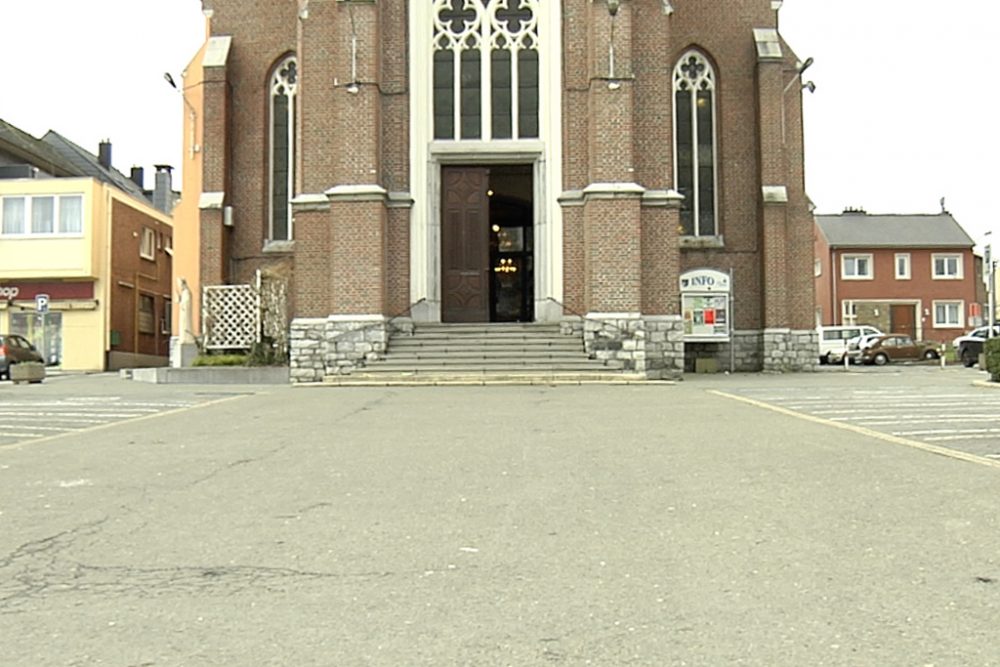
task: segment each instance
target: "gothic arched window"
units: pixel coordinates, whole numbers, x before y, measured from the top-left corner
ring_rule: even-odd
[[[674,108],[674,147],[676,188],[684,197],[681,207],[682,234],[692,236],[712,236],[717,234],[716,168],[717,160],[715,108],[716,77],[711,65],[703,55],[696,51],[689,51],[682,56],[673,72]]]
[[[297,62],[295,56],[288,56],[276,66],[270,79],[269,96],[269,137],[269,240],[290,240],[292,236],[292,224],[290,200],[293,192],[294,180],[295,118],[295,102],[297,87]]]
[[[537,138],[539,134],[538,0],[433,0],[433,88],[434,138],[442,140],[479,140]]]

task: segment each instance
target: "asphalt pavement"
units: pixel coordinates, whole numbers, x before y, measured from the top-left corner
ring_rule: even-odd
[[[315,665],[775,665],[1000,666],[1000,534],[998,437],[929,441],[926,435],[893,433],[948,429],[965,402],[996,415],[1000,392],[971,384],[978,371],[913,367],[864,372],[690,377],[673,386],[311,388],[144,385],[106,376],[56,378],[41,385],[0,384],[0,501],[0,664],[8,666]],[[110,408],[125,416],[41,436],[10,436],[2,406],[36,403],[47,412]],[[961,397],[926,407],[938,426],[881,425],[851,421],[866,395],[911,415],[910,393]]]

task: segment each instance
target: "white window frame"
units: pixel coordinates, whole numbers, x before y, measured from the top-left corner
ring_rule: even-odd
[[[296,133],[296,120],[297,84],[299,75],[296,55],[289,55],[281,60],[273,69],[268,94],[268,240],[293,240],[293,214],[291,202],[295,195]],[[274,203],[275,193],[274,170],[275,166],[274,117],[274,99],[280,95],[287,98],[288,122],[285,128],[287,145],[286,188],[287,206],[287,238],[276,239],[274,235]],[[295,65],[295,81],[291,81],[283,74],[291,65]]]
[[[932,300],[933,328],[959,329],[963,327],[964,301],[960,300]],[[954,320],[939,320],[938,315],[938,306],[954,306],[956,316]]]
[[[931,260],[932,280],[961,280],[964,276],[963,255],[960,253],[932,253]],[[955,272],[938,273],[937,266],[938,260],[955,260]]]
[[[83,236],[84,218],[84,197],[82,193],[39,193],[37,194],[25,194],[7,195],[0,197],[0,236],[7,238],[78,238]],[[36,232],[32,230],[32,213],[35,200],[53,198],[52,232]],[[20,199],[24,201],[24,212],[22,222],[21,232],[5,233],[3,230],[4,202],[9,199]],[[68,199],[78,199],[80,203],[80,216],[78,222],[78,230],[64,232],[61,217],[63,202]]]
[[[910,253],[896,253],[894,257],[894,264],[895,278],[898,280],[907,280],[911,279],[911,257]],[[900,265],[901,259],[904,263],[903,270],[900,270]]]
[[[451,51],[453,60],[452,97],[453,128],[452,137],[440,137],[434,141],[493,142],[493,51],[506,50],[511,55],[510,89],[511,136],[501,141],[536,140],[540,138],[542,121],[542,89],[540,37],[543,33],[540,26],[542,7],[545,3],[541,0],[519,0],[515,3],[478,0],[431,0],[433,35],[431,46],[433,52]],[[535,51],[539,53],[538,100],[536,126],[538,133],[534,136],[522,136],[520,128],[519,97],[520,89],[519,60],[518,56],[520,51]],[[462,138],[461,54],[466,51],[478,51],[480,59],[479,122],[479,137]],[[453,9],[473,13],[474,19],[464,21],[463,29],[457,33],[453,32],[453,23],[440,21],[441,11]],[[530,9],[531,19],[519,25],[516,31],[498,13],[501,9]],[[435,136],[433,101],[432,95],[431,137]],[[433,86],[433,55],[431,65],[431,78]]]
[[[843,280],[874,280],[874,268],[873,255],[869,253],[850,253],[841,255],[841,276]],[[864,259],[867,263],[867,272],[864,274],[857,274],[857,260]],[[855,272],[853,275],[849,275],[847,271],[848,260],[855,260],[854,266]]]
[[[857,317],[857,303],[852,300],[842,300],[841,305],[842,310],[841,317],[841,325],[856,325]]]
[[[687,83],[691,85],[690,90],[695,91],[697,86],[704,85],[703,89],[712,92],[712,128],[713,202],[714,232],[704,236],[713,237],[721,237],[721,218],[719,210],[719,190],[718,185],[720,164],[718,146],[718,90],[715,71],[706,55],[700,51],[693,49],[684,53],[674,66],[671,93],[671,106],[676,107],[675,101],[680,83],[686,79],[682,67],[690,58],[695,57],[705,69],[701,76],[696,80],[687,79]],[[697,116],[697,94],[691,94],[692,154],[693,169],[691,191],[692,189],[693,237],[703,236],[700,229],[702,206],[700,200],[698,138],[699,134]],[[675,107],[672,115],[673,149],[673,171],[676,180],[678,174],[677,111]]]
[[[535,203],[534,245],[535,321],[558,322],[563,318],[563,202],[559,199],[565,188],[562,176],[563,154],[562,92],[563,55],[562,2],[538,2],[539,68],[539,135],[537,139],[481,141],[435,139],[433,97],[434,12],[436,4],[447,0],[435,0],[426,3],[412,3],[409,13],[410,39],[409,79],[410,119],[409,148],[410,180],[408,197],[412,199],[410,219],[410,291],[411,315],[417,321],[440,322],[441,279],[440,216],[440,167],[445,164],[533,164],[535,169],[533,198]]]
[[[139,252],[141,258],[149,260],[155,260],[156,239],[156,235],[155,231],[147,227],[143,227],[141,233]]]

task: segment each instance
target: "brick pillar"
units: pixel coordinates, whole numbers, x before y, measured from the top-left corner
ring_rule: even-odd
[[[310,3],[307,17],[300,21],[301,75],[301,186],[304,194],[296,198],[307,211],[296,217],[296,246],[308,243],[322,243],[319,249],[296,248],[296,298],[306,299],[299,311],[313,315],[387,314],[388,308],[387,245],[388,232],[387,191],[381,186],[382,116],[383,105],[380,90],[381,56],[380,4],[348,0],[341,2]],[[307,276],[309,283],[298,287],[299,277]],[[325,232],[314,228],[326,224]]]
[[[780,58],[763,58],[758,61],[757,82],[757,94],[760,124],[759,133],[762,214],[762,228],[763,320],[765,329],[788,326],[787,290],[786,286],[787,236],[787,196],[784,148],[783,79],[783,64]]]
[[[372,197],[368,199],[343,198],[332,194],[330,214],[330,270],[328,279],[332,295],[331,313],[340,315],[359,314],[387,314],[387,228],[388,216],[384,198]]]
[[[229,250],[229,230],[223,226],[223,208],[229,181],[229,94],[227,66],[204,67],[202,139],[202,192],[200,206],[200,276],[202,285],[224,284],[228,278]]]
[[[641,211],[642,314],[651,315],[680,314],[679,276],[680,272],[679,228],[680,224],[680,201],[677,195],[669,192],[646,193]]]
[[[584,300],[588,313],[639,313],[641,308],[641,224],[640,203],[644,189],[635,183],[634,152],[634,82],[631,60],[631,9],[628,3],[623,4],[614,18],[610,16],[604,3],[592,3],[590,7],[589,57],[591,73],[588,96],[589,123],[588,130],[589,182],[583,191],[584,261]]]

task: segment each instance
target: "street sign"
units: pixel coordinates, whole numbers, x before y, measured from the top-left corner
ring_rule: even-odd
[[[49,308],[49,296],[46,294],[37,294],[35,298],[36,308],[36,312],[43,314],[47,313]]]

